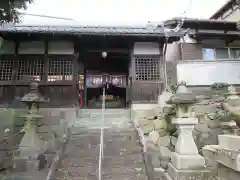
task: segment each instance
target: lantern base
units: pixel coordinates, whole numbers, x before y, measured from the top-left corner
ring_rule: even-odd
[[[204,157],[198,154],[199,155],[182,155],[175,152],[172,153],[171,161],[175,168],[176,167],[178,169],[203,169],[205,164],[205,160]]]
[[[168,165],[167,173],[164,174],[166,180],[187,180],[198,179],[205,180],[212,179],[214,180],[216,176],[216,174],[215,173],[210,171],[206,169],[200,169],[194,170],[192,169],[180,170],[175,167],[170,163]]]
[[[30,159],[22,157],[18,157],[13,159],[13,167],[15,172],[29,172],[38,171],[39,169],[39,160],[35,159]]]

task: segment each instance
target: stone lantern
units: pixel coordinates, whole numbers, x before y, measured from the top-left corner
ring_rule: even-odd
[[[175,94],[172,96],[170,98],[166,103],[168,104],[175,105],[176,107],[176,117],[180,118],[189,117],[193,114],[191,105],[192,105],[197,102],[196,97],[193,93],[188,90],[186,86],[186,83],[182,81],[183,82],[180,82],[177,89]]]
[[[177,173],[183,174],[187,170],[204,169],[205,162],[204,157],[200,156],[196,145],[193,138],[192,133],[194,126],[198,123],[198,119],[194,115],[192,105],[197,102],[196,97],[187,87],[185,82],[181,82],[178,86],[176,93],[166,102],[176,106],[176,117],[172,121],[173,124],[176,124],[177,128],[179,131],[179,135],[176,143],[175,150],[172,154],[171,161],[168,168],[169,175],[173,179],[179,179]]]
[[[230,126],[230,129],[234,130],[234,127],[237,131],[236,126],[240,127],[240,99],[239,94],[233,86],[229,86],[228,88],[228,92],[229,93],[225,94],[226,99],[223,103],[223,109],[227,111],[228,113],[227,118],[229,119],[225,122],[221,122],[221,126],[224,127],[224,126],[227,127],[228,130]]]
[[[29,92],[26,94],[21,98],[21,102],[25,103],[28,107],[29,113],[21,117],[25,119],[24,131],[25,133],[19,145],[19,150],[18,148],[19,156],[15,158],[15,168],[37,168],[38,164],[39,163],[37,159],[39,155],[39,154],[43,153],[44,147],[44,141],[40,139],[40,138],[37,133],[37,123],[39,119],[43,118],[43,116],[42,116],[37,113],[39,109],[39,105],[42,103],[47,103],[48,101],[44,99],[44,97],[39,93],[38,88],[38,84],[36,83],[31,83]],[[37,109],[37,112],[32,112],[33,108],[33,105],[35,105]]]
[[[29,110],[29,113],[31,113],[32,107],[34,105],[36,105],[37,110],[39,110],[39,105],[42,103],[48,103],[48,99],[47,101],[39,92],[38,87],[38,83],[31,83],[30,85],[29,92],[22,97],[20,101],[24,103],[28,106]]]

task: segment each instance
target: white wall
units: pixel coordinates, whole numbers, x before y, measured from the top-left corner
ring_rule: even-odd
[[[45,52],[45,45],[43,41],[23,41],[25,42],[20,42],[19,47],[19,54],[44,54]],[[48,47],[48,54],[74,54],[74,45],[72,42],[62,41],[50,41]],[[0,54],[14,54],[15,50],[15,46],[14,42],[4,40],[2,46],[0,50]]]
[[[172,61],[181,60],[181,47],[179,43],[171,43],[173,44],[168,44],[167,47],[165,57],[166,61]]]
[[[57,41],[53,42],[49,42],[48,47],[49,47],[48,52],[48,54],[74,54],[74,44],[72,42],[60,41]]]
[[[45,48],[44,47],[44,42],[42,41],[33,41],[29,42],[25,41],[27,42],[20,42],[19,47],[19,54],[42,54],[46,53],[44,51]]]
[[[136,55],[159,55],[161,54],[159,45],[158,43],[148,42],[136,42],[135,44],[134,42],[134,47],[133,54]]]
[[[5,39],[2,43],[1,49],[0,50],[0,54],[14,54],[15,52],[15,46],[14,42],[10,41],[5,41]]]
[[[177,64],[177,78],[178,82],[182,81],[186,81],[188,86],[189,85],[193,85],[191,86],[200,85],[211,85],[214,83],[222,83],[235,84],[239,85],[240,83],[240,61],[204,61],[188,62],[184,61],[182,62]]]

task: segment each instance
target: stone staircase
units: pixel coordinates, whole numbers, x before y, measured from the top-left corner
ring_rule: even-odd
[[[104,157],[102,163],[102,180],[147,180],[147,179],[143,155],[137,133],[130,121],[130,113],[128,109],[107,109],[105,112],[104,139],[104,151],[103,149]],[[98,171],[99,149],[100,136],[101,114],[101,110],[92,109],[90,110],[82,110],[79,116],[76,120],[72,129],[72,134],[67,148],[56,177],[57,180],[69,179],[74,180],[98,180]]]
[[[130,110],[128,109],[105,109],[104,114],[104,128],[108,128],[106,129],[113,128],[128,128],[132,126],[132,124],[130,120]],[[78,116],[74,123],[74,127],[77,129],[81,128],[98,129],[100,128],[101,124],[102,114],[102,110],[100,109],[83,109],[79,111]]]

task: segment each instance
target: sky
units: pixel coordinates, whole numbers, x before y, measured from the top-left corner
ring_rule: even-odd
[[[25,13],[38,14],[52,16],[62,17],[74,19],[71,23],[77,23],[89,25],[118,25],[123,24],[127,25],[138,24],[145,24],[150,21],[151,22],[158,22],[175,17],[184,16],[196,18],[208,18],[222,6],[228,0],[66,0],[68,1],[60,0],[37,0],[32,4],[28,5],[28,8]],[[62,23],[64,20],[59,20],[47,18],[43,18],[30,16],[24,16],[22,19],[23,23],[31,24],[52,23]],[[70,23],[70,21],[65,21],[65,23]]]

